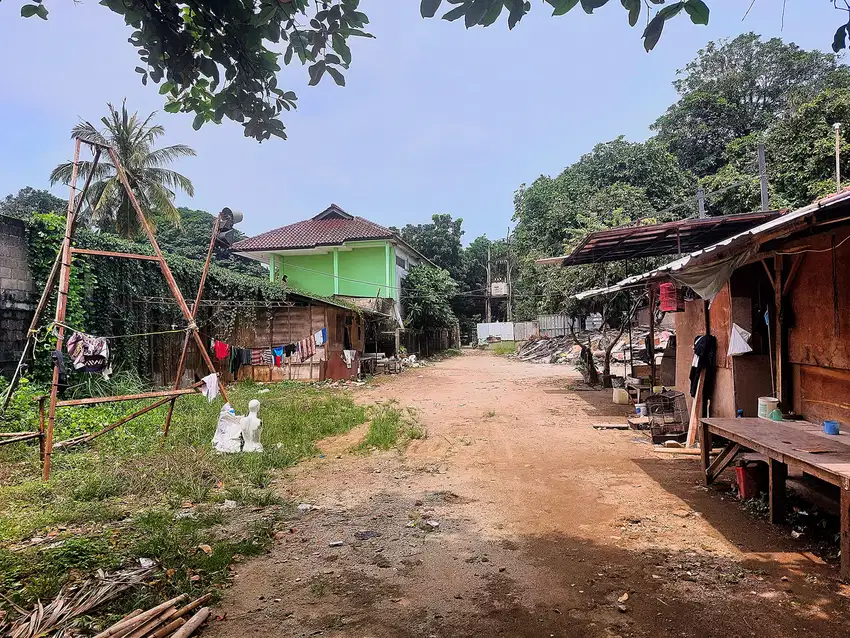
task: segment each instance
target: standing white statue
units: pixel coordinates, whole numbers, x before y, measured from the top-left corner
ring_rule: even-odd
[[[258,411],[260,407],[260,402],[254,398],[248,403],[249,414],[241,419],[241,427],[243,443],[242,452],[263,452],[263,447],[260,441],[262,422],[258,417]]]

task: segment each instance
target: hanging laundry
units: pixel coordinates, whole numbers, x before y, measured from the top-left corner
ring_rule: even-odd
[[[101,373],[107,379],[112,371],[109,363],[110,353],[107,339],[82,333],[75,333],[67,340],[67,351],[75,370],[92,373]]]
[[[343,350],[342,356],[348,369],[351,369],[354,360],[356,356],[357,350]]]
[[[283,363],[284,355],[284,347],[280,346],[272,349],[273,361],[273,365],[276,367],[282,367]]]
[[[251,353],[250,349],[237,348],[235,347],[231,349],[230,370],[234,376],[238,375],[238,372],[242,365],[250,365],[251,359]]]
[[[264,365],[271,367],[273,364],[273,356],[271,348],[264,348],[262,351],[262,360]]]
[[[284,346],[284,353],[286,358],[291,357],[297,353],[297,348],[295,344],[291,343]]]
[[[250,365],[255,366],[259,366],[263,365],[263,349],[259,348],[251,349],[251,360]]]
[[[213,345],[213,350],[215,355],[218,360],[222,360],[228,358],[231,353],[231,349],[229,345],[224,342],[218,340],[214,340]]]
[[[717,339],[712,335],[698,335],[694,341],[694,355],[691,369],[689,374],[690,386],[690,392],[692,397],[696,396],[700,373],[704,368],[706,372],[703,387],[703,396],[711,396],[716,368],[715,368],[717,345]]]
[[[327,340],[327,329],[323,327],[320,331],[316,332],[314,336],[315,340],[315,346],[323,346]]]
[[[201,393],[208,398],[208,402],[212,403],[219,393],[218,382],[218,377],[217,373],[211,373],[201,380],[203,384],[200,389]]]

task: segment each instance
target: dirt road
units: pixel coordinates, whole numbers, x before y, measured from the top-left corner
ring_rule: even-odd
[[[219,612],[227,619],[212,624],[203,635],[232,638],[251,636],[594,636],[848,636],[850,593],[837,582],[836,569],[808,553],[788,533],[748,516],[731,496],[700,486],[696,458],[664,458],[627,431],[595,431],[590,424],[622,419],[623,409],[610,403],[610,393],[568,391],[574,373],[565,367],[525,364],[477,352],[380,381],[358,393],[363,402],[390,399],[418,408],[428,439],[413,442],[404,454],[393,452],[363,456],[348,452],[363,430],[324,444],[325,456],[302,464],[277,482],[286,497],[317,506],[289,522],[271,554],[240,566]]]

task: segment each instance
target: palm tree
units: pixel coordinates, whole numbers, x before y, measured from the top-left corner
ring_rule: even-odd
[[[173,202],[176,190],[182,190],[191,197],[195,192],[190,180],[181,174],[163,167],[179,158],[197,155],[191,147],[180,144],[153,149],[154,142],[166,132],[163,126],[150,124],[155,112],[142,121],[137,114],[129,115],[124,100],[120,112],[109,103],[109,116],[101,118],[105,129],[101,132],[88,122],[79,123],[72,130],[72,138],[90,139],[114,148],[124,169],[129,183],[147,218],[154,225],[159,218],[178,224],[180,219],[179,213]],[[81,221],[89,221],[104,231],[116,233],[127,238],[133,238],[140,230],[137,216],[108,156],[104,153],[94,172]],[[51,183],[70,183],[73,163],[68,162],[58,166],[50,175]],[[84,179],[92,169],[92,161],[80,161],[78,165],[80,177]]]

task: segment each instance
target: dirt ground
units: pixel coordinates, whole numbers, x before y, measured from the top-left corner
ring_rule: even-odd
[[[850,591],[838,582],[836,568],[809,552],[784,529],[751,517],[726,491],[701,487],[697,457],[662,456],[629,431],[593,430],[592,423],[623,421],[623,407],[611,405],[610,392],[569,391],[576,374],[567,367],[525,364],[484,353],[472,353],[380,381],[357,392],[364,403],[393,398],[417,409],[429,435],[400,452],[359,455],[348,451],[363,435],[363,429],[323,443],[324,456],[301,464],[276,484],[285,497],[317,507],[286,522],[271,554],[238,566],[233,584],[204,637],[284,636],[435,637],[474,636],[848,636]]]

